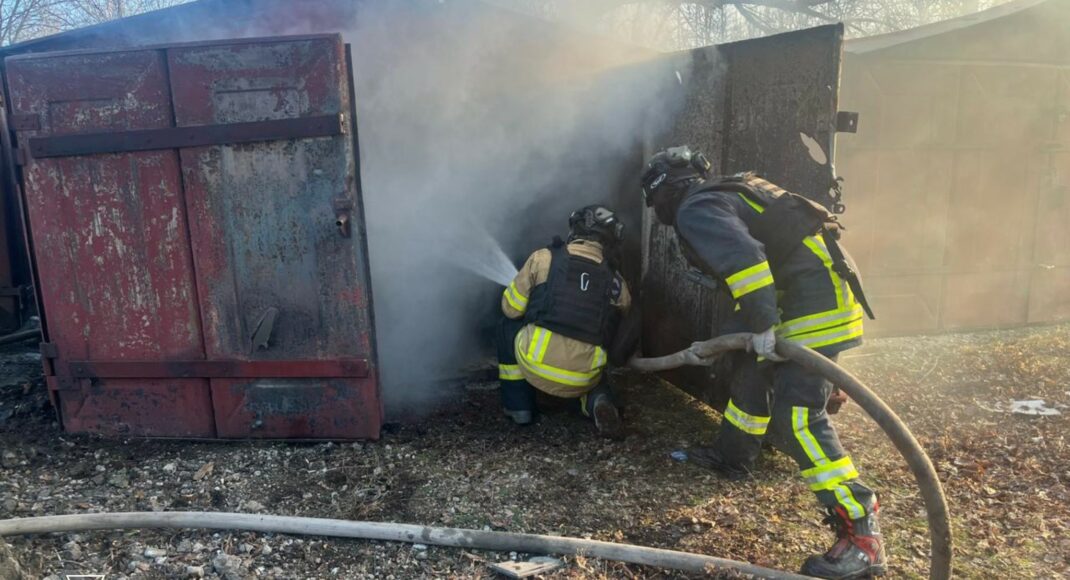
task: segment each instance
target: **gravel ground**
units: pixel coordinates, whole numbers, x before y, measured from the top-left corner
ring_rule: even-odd
[[[534,427],[516,428],[499,415],[494,385],[471,385],[451,406],[415,425],[391,426],[377,443],[111,441],[61,433],[44,396],[34,355],[11,348],[0,355],[0,518],[109,511],[166,510],[237,511],[413,523],[577,536],[699,552],[794,570],[808,554],[826,547],[832,534],[819,524],[821,515],[787,457],[769,452],[752,481],[730,483],[668,457],[673,449],[709,442],[720,416],[665,383],[633,375],[619,381],[631,433],[623,442],[599,439],[588,422],[566,409],[551,409]],[[844,357],[843,363],[874,388],[905,418],[937,465],[951,503],[957,546],[957,578],[1049,578],[1070,576],[1070,429],[1070,325],[997,332],[876,340]],[[129,531],[10,538],[6,541],[27,578],[63,579],[66,573],[106,573],[108,578],[385,578],[493,577],[485,562],[529,556],[377,542],[203,531]],[[928,539],[922,505],[903,461],[856,406],[849,406],[837,419],[845,443],[868,482],[881,491],[892,578],[920,578],[926,576]],[[553,578],[678,578],[664,570],[570,557]],[[1038,418],[1005,412],[1012,399],[1043,399],[1063,414]],[[5,553],[0,541],[0,578],[18,577]]]

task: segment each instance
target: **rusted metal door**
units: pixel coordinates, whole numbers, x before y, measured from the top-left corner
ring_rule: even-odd
[[[680,76],[669,81],[680,85],[683,108],[675,126],[657,138],[659,147],[686,143],[705,151],[717,174],[754,170],[781,185],[826,205],[830,204],[831,168],[814,161],[799,133],[805,133],[822,147],[828,159],[833,156],[843,27],[835,25],[701,49],[678,55]],[[720,325],[735,304],[726,292],[707,289],[686,276],[687,266],[672,228],[661,226],[648,215],[645,224],[643,299],[645,317],[643,347],[647,355],[658,356],[686,348],[690,343],[720,334]],[[668,380],[717,407],[727,402],[727,361],[710,369],[692,367],[669,373]]]
[[[362,209],[358,186],[349,73],[341,39],[333,35],[179,45],[128,51],[72,53],[8,59],[7,70],[24,166],[25,189],[48,332],[48,378],[67,430],[151,436],[313,438],[377,437],[382,416],[375,373],[370,291]]]

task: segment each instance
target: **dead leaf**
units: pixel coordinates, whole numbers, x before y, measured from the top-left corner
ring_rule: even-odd
[[[194,481],[198,481],[211,474],[214,468],[214,462],[208,462],[203,465],[193,476]]]

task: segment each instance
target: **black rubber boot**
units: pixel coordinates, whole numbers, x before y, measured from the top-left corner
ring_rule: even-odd
[[[534,420],[534,413],[529,410],[512,410],[503,408],[504,414],[514,421],[515,424],[523,426],[532,424]]]
[[[695,447],[687,450],[687,461],[713,471],[722,477],[731,481],[739,481],[745,479],[750,476],[750,471],[745,467],[732,464],[724,460],[724,459],[715,447]]]
[[[589,402],[591,416],[593,417],[597,430],[602,436],[615,439],[621,437],[623,432],[623,426],[619,411],[612,401],[611,397],[606,393],[595,393]]]
[[[802,574],[819,578],[839,580],[851,580],[877,577],[887,574],[884,549],[877,516],[878,507],[865,517],[853,520],[849,519],[844,508],[837,506],[824,521],[833,527],[837,533],[837,542],[823,555],[814,555],[808,558],[801,569]]]

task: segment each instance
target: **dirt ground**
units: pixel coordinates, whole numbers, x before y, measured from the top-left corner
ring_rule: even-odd
[[[696,467],[671,461],[670,451],[710,440],[720,416],[665,383],[642,377],[626,377],[620,388],[633,434],[621,442],[599,439],[588,422],[564,409],[548,413],[534,427],[514,428],[500,414],[493,385],[471,385],[456,403],[417,425],[392,426],[378,443],[343,443],[112,441],[61,433],[33,375],[38,363],[28,350],[8,349],[0,359],[0,518],[54,514],[139,510],[220,510],[414,523],[577,536],[698,552],[794,570],[809,553],[826,548],[832,534],[819,524],[821,514],[786,456],[769,453],[752,481],[725,482]],[[844,363],[868,383],[908,422],[937,465],[950,500],[957,551],[956,578],[1070,578],[1070,324],[1001,332],[875,340],[844,357]],[[106,573],[108,578],[387,578],[492,577],[484,562],[527,556],[389,543],[258,534],[191,531],[130,531],[6,539],[28,578],[62,579],[64,573]],[[874,424],[852,405],[837,417],[841,435],[866,479],[881,492],[892,578],[920,578],[926,576],[928,539],[921,502],[904,463]],[[569,557],[553,578],[678,578],[663,570]],[[1061,416],[1027,416],[1006,412],[1011,400],[1042,399]]]

